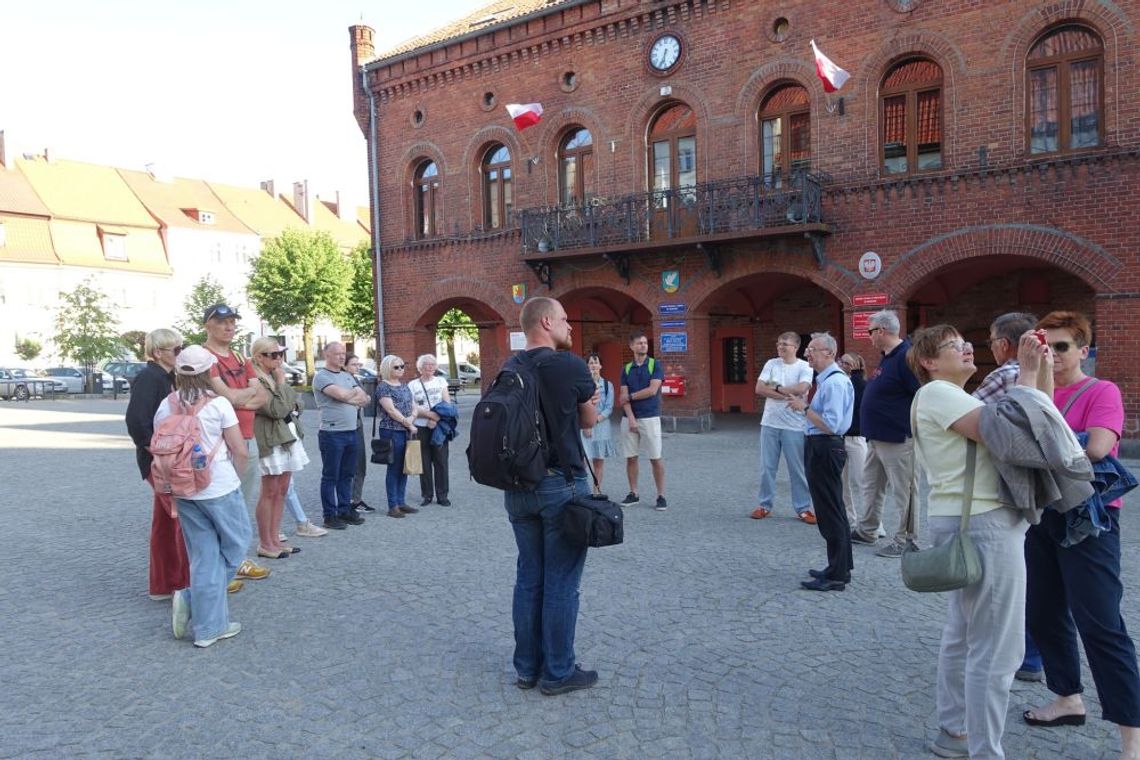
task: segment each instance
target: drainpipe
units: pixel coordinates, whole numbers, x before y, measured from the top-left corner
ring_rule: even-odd
[[[362,86],[369,96],[369,130],[366,139],[369,164],[369,179],[371,218],[371,239],[372,244],[375,305],[375,336],[377,351],[376,364],[379,369],[380,360],[386,355],[383,319],[383,313],[380,222],[377,153],[377,113],[374,92],[368,87],[366,66],[361,66]]]

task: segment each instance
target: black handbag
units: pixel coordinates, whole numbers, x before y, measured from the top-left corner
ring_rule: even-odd
[[[375,464],[390,465],[394,463],[394,448],[390,439],[376,437],[376,433],[378,410],[377,412],[378,403],[377,399],[374,395],[373,404],[373,420],[371,445],[372,451],[370,461]]]
[[[623,511],[621,506],[608,499],[605,494],[592,494],[583,496],[575,495],[565,506],[563,514],[562,531],[567,541],[577,546],[602,547],[623,544],[624,536]]]

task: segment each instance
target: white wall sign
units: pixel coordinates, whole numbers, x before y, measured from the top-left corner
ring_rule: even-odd
[[[861,256],[858,267],[860,275],[865,279],[870,280],[876,279],[882,271],[882,262],[880,256],[876,253],[872,251],[868,251]]]
[[[525,349],[526,343],[525,333],[521,331],[512,331],[510,334],[510,350],[514,351]]]

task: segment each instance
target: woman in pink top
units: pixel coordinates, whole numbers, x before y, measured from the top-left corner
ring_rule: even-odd
[[[1134,644],[1128,634],[1120,610],[1123,589],[1120,573],[1120,535],[1119,520],[1120,500],[1106,505],[1111,529],[1067,547],[1060,544],[1066,535],[1066,517],[1047,509],[1040,524],[1030,528],[1026,537],[1027,585],[1027,620],[1032,637],[1041,649],[1048,688],[1058,696],[1050,704],[1024,711],[1025,722],[1035,726],[1083,725],[1087,711],[1081,698],[1080,661],[1077,638],[1079,632],[1102,707],[1103,719],[1119,724],[1123,758],[1140,760],[1140,678]],[[1038,322],[1054,353],[1054,401],[1074,431],[1088,433],[1086,452],[1093,462],[1116,453],[1125,420],[1120,390],[1113,382],[1087,377],[1080,364],[1088,356],[1092,334],[1089,319],[1076,312],[1054,311]]]

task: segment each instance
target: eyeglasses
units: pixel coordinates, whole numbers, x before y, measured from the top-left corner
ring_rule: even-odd
[[[810,346],[805,349],[805,353],[833,353],[831,350],[823,347],[812,347]]]
[[[952,340],[944,342],[938,345],[937,350],[940,351],[947,347],[952,348],[959,353],[965,353],[973,348],[972,344],[968,341],[960,340]]]
[[[286,352],[284,351],[274,351],[272,352],[265,352],[261,353],[262,356],[273,359],[279,359],[283,358]]]
[[[880,331],[884,328],[879,327],[875,326],[877,327],[872,327],[868,328],[868,334],[871,335],[878,331]]]
[[[1077,347],[1075,343],[1067,341],[1060,341],[1049,344],[1053,351],[1059,354],[1068,352],[1070,348],[1075,348]]]
[[[405,369],[406,364],[399,364],[397,365],[393,365],[393,369],[396,370],[401,370]]]
[[[182,345],[172,347],[161,350],[166,350],[171,351],[173,356],[178,356],[183,349]]]

